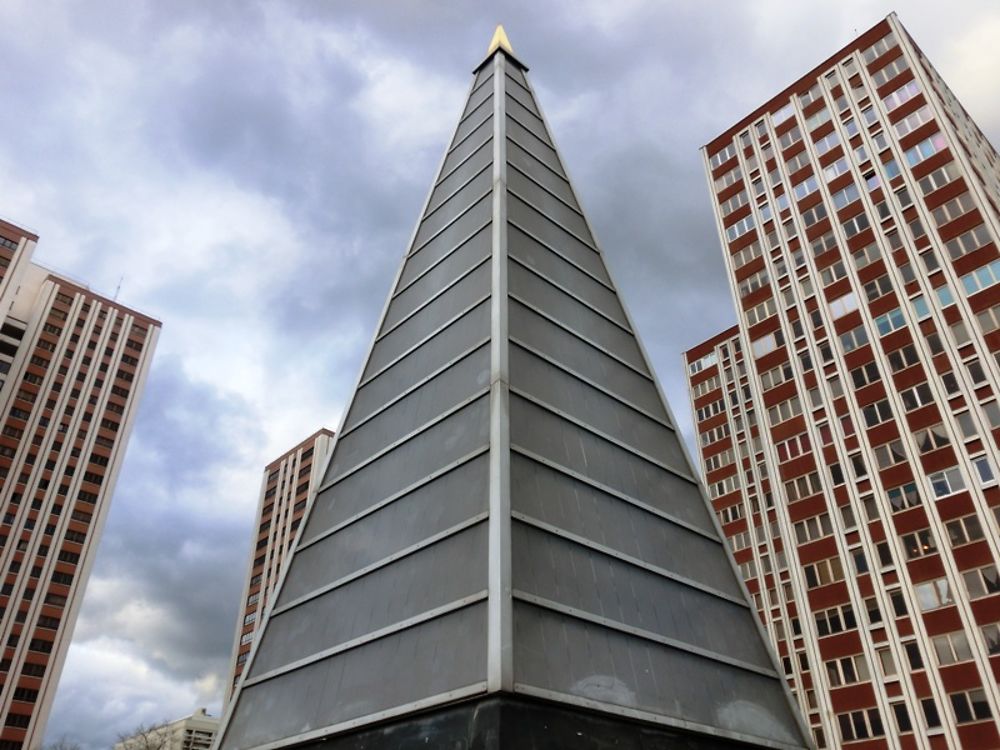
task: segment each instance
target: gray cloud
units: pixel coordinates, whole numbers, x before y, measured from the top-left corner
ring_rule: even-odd
[[[106,747],[120,730],[206,705],[218,711],[245,564],[260,471],[265,463],[321,425],[335,427],[476,63],[496,23],[503,22],[524,61],[607,259],[686,435],[691,431],[680,354],[734,321],[697,148],[891,10],[858,0],[824,6],[771,0],[737,5],[585,0],[570,5],[513,0],[486,8],[471,3],[376,0],[364,3],[111,0],[75,5],[46,0],[12,0],[0,5],[0,97],[9,116],[0,121],[0,167],[5,175],[0,213],[42,235],[36,258],[110,290],[125,276],[121,298],[164,319],[164,334],[51,718],[49,738],[69,733],[89,748]],[[900,16],[995,143],[1000,132],[1000,111],[989,72],[1000,66],[1000,52],[980,40],[1000,24],[995,3],[977,0],[947,17],[918,3],[901,3]]]

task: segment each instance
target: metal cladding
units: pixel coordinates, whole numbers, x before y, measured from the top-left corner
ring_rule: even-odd
[[[477,71],[464,111],[404,260],[325,473],[222,734],[221,748],[277,747],[315,740],[488,693],[516,694],[768,747],[802,747],[801,730],[678,434],[582,212],[520,63],[501,44]]]

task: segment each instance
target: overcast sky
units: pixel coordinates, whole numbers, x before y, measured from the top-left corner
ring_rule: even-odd
[[[664,2],[589,0],[570,2],[333,2],[1,0],[0,5],[0,215],[41,235],[35,261],[83,279],[104,294],[121,285],[120,299],[164,321],[160,343],[49,724],[48,740],[65,735],[94,750],[140,723],[181,716],[202,705],[219,712],[263,465],[322,425],[336,428],[400,258],[466,94],[471,69],[481,60],[496,22],[504,23],[515,50],[525,62],[586,210],[680,423],[691,434],[680,353],[734,322],[698,148],[894,9],[994,144],[1000,134],[1000,5],[994,0],[968,1],[944,14],[939,2]]]

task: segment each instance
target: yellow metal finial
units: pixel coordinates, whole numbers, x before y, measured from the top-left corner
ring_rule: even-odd
[[[505,51],[513,55],[513,51],[509,40],[502,25],[498,25],[494,33],[487,52],[487,56],[492,55],[497,49],[501,48]]]

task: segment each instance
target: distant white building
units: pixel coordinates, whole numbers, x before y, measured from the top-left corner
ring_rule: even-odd
[[[193,714],[169,723],[135,735],[114,745],[114,750],[210,750],[219,725],[219,718],[208,715],[205,708],[198,708]]]

